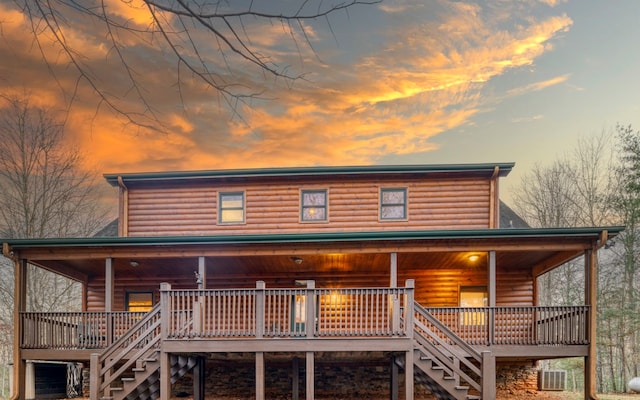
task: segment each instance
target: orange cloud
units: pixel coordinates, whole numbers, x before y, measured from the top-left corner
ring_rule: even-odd
[[[242,119],[228,115],[224,101],[190,74],[176,75],[176,64],[157,42],[145,42],[125,33],[122,51],[126,53],[134,74],[144,86],[136,87],[122,68],[107,39],[87,23],[67,26],[64,31],[72,46],[88,56],[84,62],[91,66],[97,81],[127,111],[153,119],[155,115],[163,122],[164,133],[134,126],[96,99],[94,89],[76,75],[56,46],[47,49],[47,55],[57,57],[53,66],[59,80],[51,80],[36,51],[26,46],[29,30],[21,13],[2,5],[4,44],[0,43],[0,56],[11,61],[0,68],[0,86],[17,90],[21,82],[26,82],[35,95],[62,109],[73,103],[67,128],[70,141],[80,144],[91,161],[104,171],[115,172],[307,165],[371,164],[388,154],[404,155],[434,150],[433,137],[448,130],[471,124],[474,117],[500,100],[500,96],[486,96],[485,90],[492,80],[516,68],[534,65],[537,58],[551,50],[553,39],[570,28],[573,21],[565,15],[534,18],[525,12],[518,24],[506,28],[502,23],[509,10],[500,10],[501,15],[485,15],[488,11],[475,4],[440,1],[432,14],[420,1],[390,4],[374,9],[389,25],[371,28],[369,38],[377,46],[333,50],[316,59],[311,48],[302,46],[293,50],[281,44],[290,36],[289,27],[278,24],[247,24],[245,34],[256,39],[251,43],[283,65],[296,65],[303,59],[305,79],[287,83],[256,72],[251,66],[236,68],[236,61],[221,58],[214,44],[206,43],[205,62],[225,79],[265,93],[264,98],[253,98],[237,106]],[[135,3],[107,0],[107,8],[113,15],[140,26],[150,25],[148,10]],[[562,76],[504,91],[504,95],[511,96],[567,82],[569,75]],[[317,51],[324,50],[323,41],[333,35],[309,23],[305,28]],[[61,96],[60,87],[75,89],[75,98]],[[195,43],[203,43],[208,39],[200,32],[193,35]],[[20,76],[9,80],[11,71]],[[346,25],[335,28],[353,29]],[[139,101],[144,96],[150,103]]]

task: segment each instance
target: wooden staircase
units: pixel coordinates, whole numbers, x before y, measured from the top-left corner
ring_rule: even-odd
[[[482,355],[426,311],[416,302],[414,308],[414,377],[416,382],[422,384],[440,400],[481,400],[482,386]],[[400,357],[397,361],[401,367],[404,367],[404,361]]]
[[[158,304],[142,319],[110,346],[100,355],[94,355],[91,359],[91,381],[90,396],[91,400],[138,400],[155,399],[159,397],[160,385],[160,341],[161,337],[160,320],[160,307]],[[197,364],[197,356],[171,355],[169,361],[171,382],[174,383],[183,376]]]

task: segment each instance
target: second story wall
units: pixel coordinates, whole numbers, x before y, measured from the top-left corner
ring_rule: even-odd
[[[491,228],[497,205],[497,195],[492,178],[444,176],[424,177],[388,177],[374,180],[369,177],[333,178],[325,176],[321,179],[295,179],[259,182],[255,180],[235,182],[193,182],[146,185],[128,188],[123,191],[126,227],[122,233],[126,236],[162,236],[240,234],[250,234],[400,230],[478,229]],[[318,209],[325,214],[325,219],[303,221],[303,191],[326,193],[325,204],[320,204]],[[232,203],[233,212],[241,213],[241,221],[224,223],[221,219],[221,194],[239,195],[241,211]],[[400,213],[403,206],[405,215],[391,218],[381,216],[381,204],[390,200],[391,207]],[[382,192],[389,190],[407,194],[405,200],[392,196],[387,200],[382,200]]]

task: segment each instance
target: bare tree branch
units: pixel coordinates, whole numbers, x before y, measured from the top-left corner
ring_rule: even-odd
[[[291,49],[302,55],[307,48],[317,56],[304,21],[322,21],[336,38],[329,16],[341,12],[347,12],[354,7],[378,3],[382,0],[303,0],[291,2],[256,4],[252,1],[182,0],[139,0],[147,13],[148,21],[146,25],[118,12],[108,0],[13,0],[30,21],[31,31],[43,58],[59,86],[65,88],[52,64],[59,64],[61,58],[67,61],[82,82],[86,83],[98,100],[97,108],[105,106],[123,118],[126,123],[152,129],[163,129],[160,123],[161,115],[154,107],[154,97],[145,78],[146,70],[136,71],[134,46],[141,45],[159,52],[169,49],[170,62],[175,63],[175,78],[178,95],[184,102],[183,88],[187,78],[180,75],[188,71],[190,82],[194,80],[213,90],[230,110],[238,115],[238,104],[250,104],[253,99],[261,99],[266,91],[259,82],[245,79],[250,71],[259,72],[290,84],[302,77],[303,73],[292,73],[286,60],[277,60],[277,52],[252,38],[258,30],[251,33],[245,28],[277,21],[288,31]],[[107,46],[117,61],[123,77],[118,83],[107,82],[86,51],[73,43],[67,34],[83,27],[102,26],[102,32],[93,34],[94,40]],[[51,41],[58,46],[60,52],[53,56],[48,51]],[[138,11],[133,2],[122,0],[123,7]],[[134,96],[139,108],[131,107],[129,96]],[[123,84],[128,87],[115,89]],[[243,78],[236,76],[241,71]],[[76,94],[77,87],[70,92]]]

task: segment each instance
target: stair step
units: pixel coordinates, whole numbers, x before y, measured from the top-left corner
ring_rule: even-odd
[[[132,368],[131,370],[134,372],[142,372],[146,371],[146,368]]]

